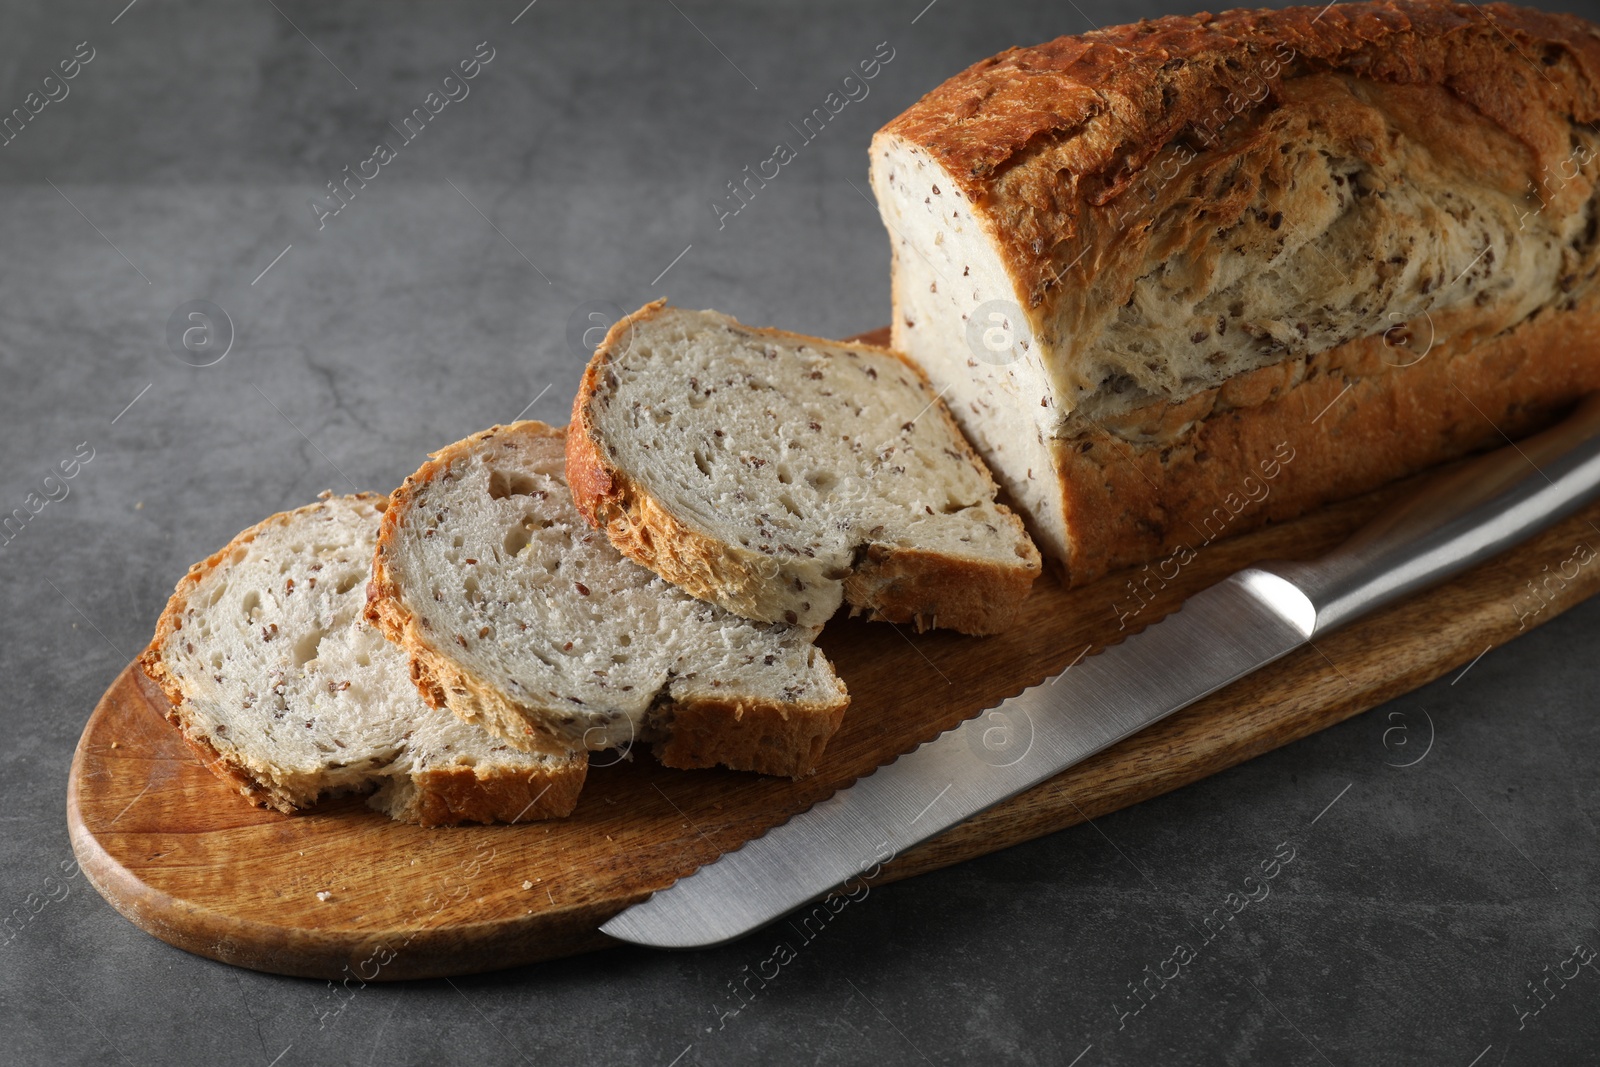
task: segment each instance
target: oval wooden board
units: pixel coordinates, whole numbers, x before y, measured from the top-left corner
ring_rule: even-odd
[[[1187,596],[1258,560],[1313,557],[1334,546],[1410,482],[1280,525],[1205,546],[1165,589],[1146,581],[1147,605],[1121,630],[1116,609],[1137,605],[1125,573],[1070,591],[1042,578],[1010,632],[985,639],[835,618],[819,640],[850,688],[851,708],[815,774],[801,783],[726,771],[669,771],[648,755],[591,769],[577,810],[563,821],[427,830],[393,821],[349,797],[294,817],[257,809],[208,772],[165,721],[166,697],[130,663],[106,691],[79,738],[67,787],[67,822],[83,873],[119,913],[179,949],[261,971],[346,981],[389,981],[505,968],[617,944],[597,931],[600,923],[939,733],[1173,611]],[[1517,617],[1530,603],[1525,583],[1558,566],[1599,530],[1599,505],[1448,584],[1319,641],[896,858],[876,880],[892,882],[1044,835],[1203,779],[1422,685],[1600,591],[1600,568],[1584,568],[1533,617]],[[887,328],[855,339],[885,345]]]
[[[1121,640],[1112,602],[1132,603],[1123,574],[1072,592],[1043,579],[1010,633],[982,639],[845,620],[830,622],[821,642],[850,688],[854,701],[817,774],[799,783],[725,771],[668,771],[643,752],[630,762],[592,769],[580,805],[569,819],[549,823],[426,830],[392,821],[352,797],[294,817],[256,809],[207,772],[164,720],[165,698],[131,665],[109,688],[84,729],[71,770],[67,812],[73,844],[84,873],[109,902],[139,927],[175,946],[222,961],[266,971],[339,980],[390,980],[485,971],[597,949],[612,943],[596,930],[610,916],[817,802],[871,769],[1067,665],[1084,650]],[[905,878],[1034,838],[1172,790],[1319,730],[1433,679],[1521,633],[1528,582],[1572,557],[1576,544],[1596,538],[1597,506],[1440,588],[1335,633],[1048,781],[900,856],[879,880]],[[1189,594],[1260,558],[1308,558],[1333,546],[1380,505],[1408,488],[1405,484],[1298,520],[1206,547],[1137,617],[1142,627],[1173,609]],[[1600,568],[1583,568],[1527,625],[1540,624],[1600,589]]]

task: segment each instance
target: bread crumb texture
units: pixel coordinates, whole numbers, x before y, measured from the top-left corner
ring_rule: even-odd
[[[575,407],[571,457],[580,505],[621,550],[696,594],[751,619],[820,625],[844,603],[873,617],[985,633],[1005,628],[1039,571],[1039,556],[1019,519],[996,500],[997,486],[919,370],[890,351],[745,326],[718,312],[676,309],[656,302],[615,326],[593,358]]]
[[[380,535],[371,613],[409,651],[416,681],[434,702],[524,748],[546,751],[629,749],[635,741],[652,741],[663,760],[678,766],[726,766],[786,775],[809,772],[849,701],[843,686],[814,642],[818,627],[755,624],[693,597],[619,554],[602,533],[589,527],[575,508],[566,480],[564,432],[533,421],[485,431],[443,450],[396,491]]]
[[[191,570],[172,596],[140,664],[173,701],[169,717],[212,770],[256,802],[286,812],[299,811],[325,796],[374,791],[369,803],[397,818],[429,825],[466,821],[492,822],[565,815],[576,802],[586,768],[583,755],[530,755],[423,702],[409,676],[407,656],[364,618],[366,591],[379,522],[388,500],[372,494],[325,496],[313,505],[270,517]]]

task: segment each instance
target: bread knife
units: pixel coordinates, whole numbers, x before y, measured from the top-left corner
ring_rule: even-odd
[[[1310,562],[1265,562],[1241,571],[1191,597],[1173,614],[957,726],[612,918],[600,930],[623,941],[666,949],[716,945],[755,930],[953,825],[1026,790],[1345,623],[1456,574],[1520,542],[1600,495],[1600,393],[1554,428],[1491,453],[1448,466],[1411,496],[1379,515],[1331,553]]]

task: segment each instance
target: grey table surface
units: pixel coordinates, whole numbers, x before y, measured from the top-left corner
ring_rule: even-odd
[[[793,329],[840,337],[888,321],[887,242],[865,188],[866,144],[873,131],[941,79],[1002,48],[1170,10],[1166,5],[925,0],[877,4],[573,3],[350,4],[99,0],[5,5],[0,22],[0,111],[21,105],[62,58],[92,56],[0,154],[0,512],[22,505],[58,461],[92,449],[92,460],[1,552],[0,661],[9,692],[0,714],[0,943],[0,1064],[614,1063],[1469,1064],[1600,1063],[1600,962],[1535,1001],[1531,989],[1600,938],[1597,928],[1596,644],[1600,604],[1588,604],[1421,691],[1227,773],[1068,832],[871,893],[736,1012],[729,988],[770,953],[766,935],[688,955],[626,949],[477,977],[366,987],[344,1008],[326,983],[247,972],[183,953],[137,930],[60,865],[71,856],[63,815],[69,756],[94,701],[144,641],[176,578],[244,526],[330,488],[390,489],[432,448],[518,414],[563,422],[583,359],[582,326],[659,296]],[[737,216],[711,206],[884,41],[893,59]],[[1218,938],[1145,1004],[1129,991],[1193,938],[1191,927],[1287,843],[1294,859]],[[493,58],[408,144],[392,128],[474,52]],[[397,154],[334,216],[310,205],[384,140]],[[186,349],[168,336],[175,313],[202,299],[226,311]]]

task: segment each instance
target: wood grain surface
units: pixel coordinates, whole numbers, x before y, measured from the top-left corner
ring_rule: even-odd
[[[1073,661],[1088,646],[1103,648],[1174,609],[1184,597],[1257,559],[1311,557],[1331,547],[1387,500],[1408,490],[1404,484],[1301,519],[1207,547],[1121,631],[1112,603],[1133,604],[1126,573],[1071,592],[1042,579],[1011,632],[982,639],[840,619],[829,624],[821,642],[852,691],[853,704],[816,774],[800,783],[733,772],[664,770],[648,753],[592,770],[580,806],[568,820],[513,826],[424,829],[393,822],[352,797],[294,817],[253,808],[204,769],[163,718],[164,697],[130,665],[94,709],[75,754],[67,800],[71,837],[83,870],[106,899],[139,927],[178,947],[222,961],[267,971],[353,982],[471,973],[588,951],[610,944],[596,927],[618,911],[808,807],[864,773]],[[1444,586],[1328,636],[1041,785],[905,853],[882,871],[880,882],[909,877],[1052,832],[1185,785],[1319,730],[1456,668],[1589,596],[1600,584],[1600,568],[1584,568],[1563,587],[1533,601],[1527,587],[1597,538],[1597,506]]]

